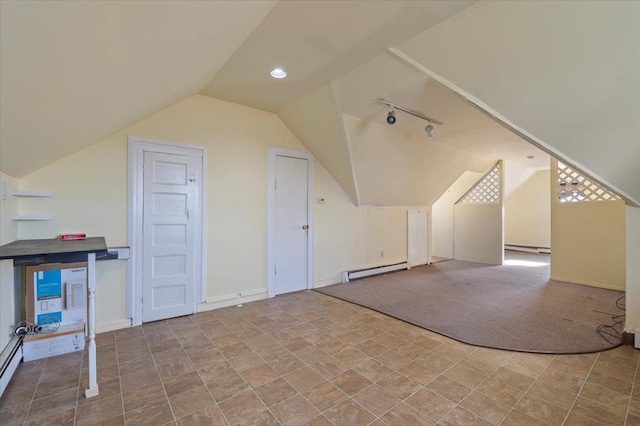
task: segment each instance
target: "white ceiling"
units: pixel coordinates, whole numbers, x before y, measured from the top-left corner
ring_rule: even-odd
[[[395,104],[423,115],[443,122],[443,126],[434,124],[436,135],[430,139],[425,132],[426,121],[400,111],[395,112],[397,120],[392,128],[444,146],[461,149],[473,154],[496,160],[520,160],[525,159],[531,168],[549,168],[549,156],[542,151],[500,125],[467,102],[435,81],[429,78],[385,94],[384,98]],[[344,112],[352,115],[387,127],[386,119],[390,109],[386,105],[372,101]],[[533,159],[526,158],[534,155]]]
[[[202,94],[268,111],[277,112],[302,96],[345,74],[364,62],[420,32],[445,20],[471,5],[473,1],[466,0],[448,1],[280,1],[269,14],[203,90]],[[274,67],[281,67],[288,72],[287,80],[275,80],[268,74]]]

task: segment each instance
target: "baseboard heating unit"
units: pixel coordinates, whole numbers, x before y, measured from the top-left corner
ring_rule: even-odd
[[[505,250],[518,251],[533,253],[543,253],[550,254],[551,251],[550,248],[538,247],[522,246],[510,245],[506,245],[504,246]]]
[[[21,347],[22,341],[21,337],[14,336],[9,342],[0,355],[0,397],[3,394],[10,380],[22,359],[22,352]]]
[[[388,265],[365,269],[352,271],[346,271],[342,272],[341,277],[341,282],[346,283],[354,279],[367,277],[375,275],[383,274],[389,272],[407,269],[410,269],[410,264],[407,262],[400,263]]]

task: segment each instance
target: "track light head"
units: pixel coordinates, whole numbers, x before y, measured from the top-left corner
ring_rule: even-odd
[[[430,122],[425,128],[425,130],[426,134],[430,137],[434,137],[435,135],[435,130],[433,126],[432,126]]]
[[[387,116],[386,120],[389,125],[391,125],[395,124],[396,120],[395,113],[393,109],[391,110],[390,110]]]

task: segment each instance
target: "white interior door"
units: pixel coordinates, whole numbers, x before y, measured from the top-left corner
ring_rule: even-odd
[[[200,194],[199,187],[202,177],[202,159],[197,157],[153,152],[144,152],[143,193],[143,283],[142,320],[146,322],[190,314],[195,311],[194,292],[196,271],[195,258],[196,243],[195,230],[199,204],[196,200],[196,195]]]
[[[275,190],[275,294],[280,294],[307,289],[308,235],[308,171],[309,163],[307,159],[287,157],[278,155],[276,159],[275,175],[276,179]]]
[[[412,267],[427,264],[428,262],[428,212],[424,211],[408,211],[408,261]]]

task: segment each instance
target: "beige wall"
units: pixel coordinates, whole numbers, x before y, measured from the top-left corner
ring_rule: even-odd
[[[409,205],[432,205],[465,170],[484,171],[495,163],[495,159],[474,155],[469,152],[439,142],[437,138],[433,139],[403,132],[392,126],[382,125],[343,113],[344,123],[349,145],[361,205],[382,205],[386,206]]]
[[[356,207],[349,200],[342,189],[324,169],[318,164],[315,171],[316,197],[326,198],[326,204],[315,204],[315,221],[316,225],[315,242],[315,275],[316,287],[340,282],[340,272],[407,261],[407,210],[412,209],[430,210],[428,206],[412,207]]]
[[[613,201],[560,203],[556,196],[557,163],[554,159],[551,168],[551,192],[552,196],[551,207],[551,279],[620,290],[625,290],[625,201]]]
[[[454,259],[459,260],[498,265],[502,265],[504,256],[504,248],[502,210],[502,204],[455,204],[454,209]]]
[[[16,314],[14,292],[14,275],[13,262],[10,260],[2,260],[0,263],[0,352],[9,341],[9,327],[13,324],[15,324]],[[11,195],[11,192],[19,189],[19,182],[12,177],[0,172],[0,181],[7,183],[7,197],[4,201],[0,199],[0,246],[16,240],[18,233],[18,222],[11,221],[10,216],[19,213],[18,206],[18,198]]]
[[[635,327],[640,327],[640,208],[627,206],[625,211],[626,221],[626,331],[633,333],[635,332]]]
[[[432,206],[432,255],[440,257],[452,259],[454,256],[454,249],[453,245],[454,235],[454,203],[461,197],[482,177],[482,173],[469,171],[465,171],[449,188]]]
[[[231,305],[247,299],[238,298],[238,293],[266,294],[266,278],[267,146],[272,145],[301,150],[305,149],[276,115],[242,106],[202,96],[194,96],[123,130],[91,146],[28,176],[19,182],[22,189],[54,192],[54,198],[22,201],[19,209],[24,213],[53,214],[54,221],[20,224],[19,238],[51,238],[62,232],[85,232],[89,235],[104,235],[109,246],[127,245],[127,135],[146,138],[208,146],[208,219],[207,300],[212,303],[199,307],[205,309],[215,306],[221,301]],[[406,208],[357,208],[340,186],[321,166],[316,165],[315,197],[326,197],[326,204],[315,204],[316,240],[315,254],[316,282],[320,285],[338,281],[342,270],[406,261]],[[124,328],[128,323],[125,316],[126,292],[126,261],[98,261],[97,268],[97,312],[98,330]]]
[[[505,200],[505,244],[547,248],[551,246],[551,231],[550,182],[550,170],[542,170],[536,172],[528,179],[514,190]]]

